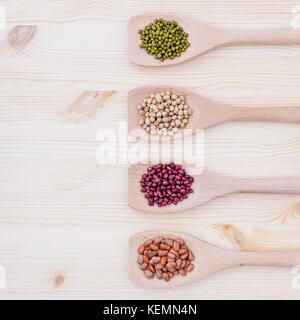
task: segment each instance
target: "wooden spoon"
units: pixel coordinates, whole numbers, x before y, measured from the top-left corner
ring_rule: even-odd
[[[300,194],[300,177],[273,178],[269,179],[251,179],[233,178],[219,175],[212,173],[205,172],[199,175],[193,175],[194,179],[194,182],[191,187],[195,191],[187,196],[189,197],[180,202],[176,205],[170,205],[163,207],[158,207],[157,205],[149,206],[147,201],[144,197],[145,194],[140,191],[140,180],[143,174],[147,172],[148,165],[131,165],[128,170],[128,204],[133,209],[149,213],[172,213],[190,209],[198,206],[208,201],[228,194],[239,193],[263,193]]]
[[[152,232],[144,232],[138,233],[130,237],[129,242],[129,271],[131,280],[140,285],[157,288],[168,288],[189,283],[205,277],[211,274],[225,269],[243,265],[290,267],[300,264],[300,251],[285,251],[253,252],[237,251],[221,248],[210,244],[190,235],[184,233],[164,231],[156,231]],[[186,241],[187,246],[191,249],[194,254],[195,258],[193,262],[195,268],[185,276],[177,275],[168,282],[156,278],[148,279],[140,269],[137,260],[138,255],[137,250],[139,246],[147,240],[158,236],[162,236],[173,239],[180,238]]]
[[[197,94],[182,88],[177,87],[159,86],[144,86],[131,90],[128,94],[128,132],[132,135],[136,135],[134,132],[135,129],[142,129],[139,123],[140,116],[137,110],[137,105],[141,104],[144,98],[148,97],[151,93],[155,93],[169,90],[178,96],[182,95],[186,97],[186,102],[194,112],[189,118],[189,121],[186,126],[186,129],[205,129],[220,123],[235,121],[256,121],[275,122],[296,123],[300,123],[300,107],[272,107],[260,108],[236,107],[231,105],[223,104],[212,101]],[[151,135],[144,130],[146,137]]]
[[[291,28],[281,29],[257,30],[233,30],[216,27],[204,22],[200,22],[192,17],[171,15],[158,13],[152,13],[150,14],[144,14],[136,16],[130,19],[128,25],[128,37],[129,57],[131,61],[137,64],[147,66],[165,66],[180,63],[219,47],[236,44],[243,45],[277,45],[300,44],[300,30],[296,30]],[[142,29],[157,18],[162,18],[166,20],[174,20],[189,34],[188,39],[190,46],[181,56],[174,59],[167,59],[162,62],[147,54],[144,49],[138,48],[141,42],[138,30]]]

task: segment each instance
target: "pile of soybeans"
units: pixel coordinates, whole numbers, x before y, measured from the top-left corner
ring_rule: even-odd
[[[188,122],[189,118],[192,114],[192,110],[186,103],[185,96],[182,95],[178,96],[170,91],[151,93],[150,96],[144,98],[143,102],[137,106],[137,110],[141,117],[139,123],[146,131],[148,133],[155,135],[173,136],[181,127],[181,129],[185,128]]]

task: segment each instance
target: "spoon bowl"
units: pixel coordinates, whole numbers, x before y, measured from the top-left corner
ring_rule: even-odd
[[[194,207],[201,203],[203,203],[222,195],[228,192],[228,185],[224,185],[228,183],[227,178],[222,178],[222,177],[207,173],[202,174],[194,177],[194,181],[191,187],[194,192],[188,195],[188,198],[177,203],[177,205],[170,205],[163,207],[158,207],[157,205],[149,206],[148,203],[144,197],[145,194],[140,191],[140,180],[143,174],[147,172],[148,165],[133,165],[129,167],[128,174],[128,202],[130,207],[137,210],[148,213],[173,213],[183,211]]]
[[[128,130],[129,134],[135,136],[136,134],[134,133],[136,129],[141,129],[144,131],[146,136],[150,136],[150,134],[145,132],[142,128],[139,123],[140,116],[137,110],[137,106],[143,102],[144,98],[148,97],[152,93],[164,92],[168,90],[178,96],[184,95],[186,103],[192,110],[192,114],[189,119],[185,129],[204,129],[214,125],[220,123],[233,119],[236,109],[235,107],[227,105],[222,105],[205,98],[195,93],[180,87],[156,86],[144,86],[131,90],[128,94]],[[176,137],[181,130],[174,134]],[[300,114],[300,107],[299,112]]]
[[[128,39],[129,57],[131,61],[137,64],[147,66],[164,66],[177,64],[190,59],[202,53],[204,53],[224,43],[230,34],[225,30],[218,28],[206,23],[202,23],[191,17],[179,15],[174,15],[159,13],[152,13],[150,14],[144,14],[132,17],[129,21],[128,26]],[[181,28],[182,27],[185,32],[189,34],[187,40],[189,41],[190,45],[184,53],[179,57],[174,58],[173,60],[167,59],[162,62],[156,59],[151,55],[147,54],[144,49],[138,48],[141,42],[138,30],[142,29],[150,23],[159,18],[169,21],[175,20]]]
[[[157,288],[167,288],[185,284],[206,276],[213,272],[212,267],[218,269],[216,262],[218,254],[222,252],[220,249],[205,242],[202,242],[197,238],[187,234],[176,232],[165,232],[154,231],[152,232],[141,232],[130,237],[129,242],[129,261],[130,279],[140,285]],[[193,263],[195,267],[192,272],[188,272],[186,276],[176,276],[168,282],[160,280],[155,277],[151,279],[147,278],[140,269],[137,260],[138,255],[137,250],[140,245],[149,239],[153,239],[158,236],[164,236],[165,238],[176,239],[181,238],[185,240],[186,244],[193,253],[195,257]],[[210,250],[210,256],[206,255]]]

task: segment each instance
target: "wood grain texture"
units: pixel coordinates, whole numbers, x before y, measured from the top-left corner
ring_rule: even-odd
[[[127,298],[146,299],[166,297],[181,299],[235,299],[300,299],[300,291],[291,287],[292,274],[290,269],[254,267],[242,267],[218,273],[195,283],[173,290],[162,291],[136,286],[128,280],[128,237],[134,233],[161,228],[188,233],[218,246],[240,250],[300,250],[300,195],[229,195],[185,212],[159,216],[135,212],[127,206],[127,166],[97,165],[96,153],[100,143],[95,139],[100,128],[118,129],[118,120],[127,121],[127,90],[142,85],[170,84],[185,87],[197,93],[220,102],[245,107],[300,106],[300,55],[299,46],[250,47],[231,47],[218,50],[178,66],[153,69],[130,64],[127,55],[126,22],[134,14],[162,10],[166,13],[171,3],[175,13],[191,14],[198,18],[220,26],[248,29],[279,27],[289,28],[292,17],[291,9],[298,1],[204,0],[144,1],[98,0],[32,1],[2,0],[1,4],[7,9],[7,29],[0,31],[0,262],[7,269],[7,290],[0,292],[0,298],[71,298]],[[237,123],[219,125],[205,131],[205,164],[207,168],[221,174],[247,178],[290,176],[300,175],[300,126],[295,124],[267,123]],[[10,41],[12,33],[17,42]]]

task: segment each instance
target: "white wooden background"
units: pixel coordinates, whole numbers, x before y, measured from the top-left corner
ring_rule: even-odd
[[[243,194],[226,196],[186,212],[161,216],[136,212],[127,207],[127,168],[123,166],[101,166],[96,163],[97,133],[100,128],[117,128],[118,121],[127,119],[126,95],[128,90],[143,84],[169,84],[185,86],[199,93],[217,100],[242,106],[300,106],[300,46],[251,47],[227,47],[173,67],[151,69],[130,64],[127,56],[126,21],[133,14],[156,11],[192,14],[197,18],[230,28],[253,28],[289,27],[293,17],[291,10],[300,1],[278,0],[154,0],[150,1],[120,0],[1,0],[0,5],[5,7],[7,15],[7,29],[0,31],[0,261],[7,271],[7,289],[0,291],[0,299],[74,298],[111,299],[115,298],[226,299],[300,299],[300,290],[291,289],[291,269],[252,267],[241,267],[216,274],[190,285],[170,290],[156,290],[139,287],[128,280],[128,237],[135,232],[160,228],[186,232],[220,246],[242,250],[277,250],[300,249],[300,196]],[[239,177],[270,177],[286,175],[300,175],[300,124],[231,123],[208,129],[205,135],[205,163],[210,170]]]

